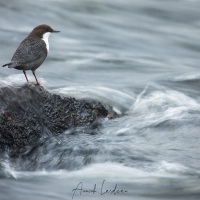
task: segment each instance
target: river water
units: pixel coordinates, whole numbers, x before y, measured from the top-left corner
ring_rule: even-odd
[[[36,0],[32,1],[18,0],[1,1],[0,0],[0,25],[1,65],[10,60],[16,48],[22,40],[35,26],[45,23],[50,25],[56,30],[60,30],[60,34],[52,34],[49,39],[50,45],[50,51],[47,59],[44,63],[36,72],[39,80],[45,88],[54,93],[81,98],[90,97],[111,105],[122,117],[112,120],[104,120],[101,128],[95,131],[89,131],[78,129],[72,132],[68,131],[58,136],[50,138],[29,157],[11,159],[6,153],[1,159],[0,200],[22,200],[26,199],[35,200],[62,200],[75,199],[79,200],[90,199],[102,200],[135,199],[143,200],[154,199],[200,199],[200,67],[200,1],[196,0],[77,0]],[[26,82],[23,73],[14,69],[0,68],[0,84],[18,86]],[[34,81],[32,74],[28,72],[29,80]]]

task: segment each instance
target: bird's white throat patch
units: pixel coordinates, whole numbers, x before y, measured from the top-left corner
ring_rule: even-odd
[[[48,40],[49,36],[51,33],[49,32],[45,32],[47,33],[43,34],[43,38],[42,39],[46,44],[47,51],[49,52],[49,44]]]

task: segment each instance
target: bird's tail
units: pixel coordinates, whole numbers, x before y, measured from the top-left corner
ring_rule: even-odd
[[[14,61],[11,61],[11,62],[4,64],[2,67],[8,66],[8,68],[15,68],[15,67],[19,65],[17,65],[18,63]]]
[[[12,64],[12,62],[10,62],[8,63],[3,65],[2,67],[8,66]]]

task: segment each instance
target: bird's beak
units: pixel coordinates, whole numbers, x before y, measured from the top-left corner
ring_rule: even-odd
[[[60,31],[53,30],[52,33],[59,33]]]

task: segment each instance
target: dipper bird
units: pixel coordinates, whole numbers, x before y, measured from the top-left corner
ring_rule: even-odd
[[[14,68],[18,70],[23,70],[23,72],[26,78],[26,79],[28,83],[28,79],[26,75],[26,70],[31,70],[35,78],[38,85],[39,85],[39,83],[37,79],[35,74],[35,70],[43,63],[47,56],[49,49],[49,45],[48,40],[50,33],[57,33],[61,31],[57,31],[53,30],[49,25],[43,24],[34,28],[26,38],[22,41],[12,57],[11,62],[8,63],[3,65],[2,67],[8,66],[8,68]]]

